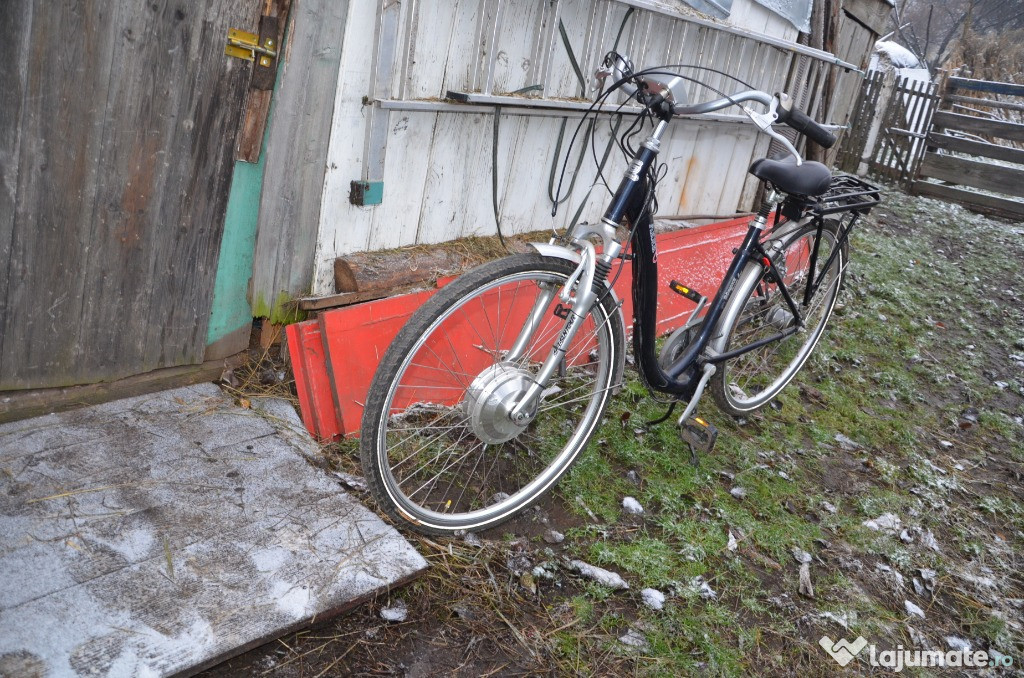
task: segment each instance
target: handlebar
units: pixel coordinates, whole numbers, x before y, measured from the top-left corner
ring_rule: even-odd
[[[605,74],[612,74],[630,96],[636,96],[639,89],[634,82],[640,84],[657,99],[671,104],[672,115],[688,115],[705,114],[750,101],[760,103],[768,107],[768,114],[758,114],[744,107],[745,112],[763,132],[781,142],[800,164],[803,160],[789,141],[771,129],[772,123],[781,122],[825,148],[829,148],[836,143],[836,136],[794,106],[792,98],[784,93],[778,93],[774,96],[757,90],[748,90],[700,104],[689,104],[684,101],[680,102],[675,94],[675,87],[684,80],[677,76],[665,84],[636,76],[632,71],[630,62],[621,55],[615,54],[613,59],[606,62]]]
[[[675,115],[698,114],[710,113],[719,110],[747,101],[755,101],[770,107],[773,97],[767,93],[755,90],[747,90],[728,97],[724,97],[708,102],[692,105],[675,104],[672,111]]]
[[[837,141],[837,137],[803,112],[792,105],[792,98],[784,93],[779,93],[775,96],[779,101],[778,110],[778,121],[782,122],[798,132],[804,135],[824,148],[831,148]]]

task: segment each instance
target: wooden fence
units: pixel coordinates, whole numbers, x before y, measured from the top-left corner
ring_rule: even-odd
[[[1011,218],[1024,218],[1024,202],[1011,198],[1024,198],[1024,169],[1006,165],[1011,162],[1024,165],[1024,151],[1018,146],[1024,142],[1024,124],[999,119],[992,111],[1024,110],[1024,85],[953,78],[949,78],[940,107],[933,117],[918,174],[910,185],[911,192],[957,202],[981,211]],[[976,94],[999,94],[1019,98],[1015,101],[1001,101],[992,97],[966,96],[960,92]]]
[[[896,182],[910,192],[959,203],[979,211],[1009,218],[1024,218],[1024,203],[1014,198],[1024,198],[1024,169],[1013,164],[1024,165],[1024,124],[1000,118],[1007,112],[1024,112],[1024,85],[950,77],[941,85],[872,73],[865,81],[851,121],[851,131],[836,161],[841,170],[864,174],[868,171]],[[1002,95],[1010,100],[996,98],[991,95]]]
[[[880,96],[885,89],[885,74],[880,71],[869,71],[866,76],[850,114],[850,128],[844,137],[836,159],[837,166],[843,171],[852,173],[857,172],[870,139],[872,130],[871,123],[878,108]]]

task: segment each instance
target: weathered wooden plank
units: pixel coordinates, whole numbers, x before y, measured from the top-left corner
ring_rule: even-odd
[[[208,83],[201,87],[185,81],[168,99],[165,113],[153,112],[152,121],[142,125],[160,130],[166,152],[175,159],[164,171],[159,168],[160,152],[155,158],[154,186],[159,187],[145,226],[150,246],[147,271],[132,284],[148,288],[147,294],[120,295],[132,299],[132,316],[143,319],[147,369],[203,362],[213,288],[233,165],[233,148],[247,76],[248,63],[226,63],[218,39],[233,21],[259,11],[244,0],[222,0],[217,16],[211,19],[202,12],[184,12],[170,1],[163,6],[153,29],[164,32],[180,21],[182,58],[165,53],[174,50],[174,45],[152,50],[150,59],[171,63],[166,78],[173,79],[175,73],[191,71],[194,82]],[[159,80],[149,85],[160,67],[138,73],[138,91],[159,97]],[[96,306],[97,311],[115,301],[106,296]],[[131,105],[132,90],[124,89],[125,105]],[[182,224],[181,228],[167,229],[166,224]],[[220,74],[217,81],[207,74]]]
[[[1012,219],[1024,219],[1024,203],[1012,200],[965,190],[956,187],[915,180],[911,187],[911,192],[919,194],[959,203],[971,209]]]
[[[971,155],[1017,163],[1024,164],[1024,150],[1016,148],[945,135],[945,134],[932,133],[928,135],[928,144],[946,150],[965,153]]]
[[[842,0],[842,9],[862,23],[874,33],[876,38],[884,32],[893,6],[883,0]]]
[[[113,381],[71,387],[10,391],[0,394],[0,424],[13,421],[76,409],[88,405],[94,405],[171,388],[216,381],[228,370],[241,366],[247,358],[243,353],[222,359],[208,361],[201,364],[166,368]]]
[[[224,63],[222,40],[228,22],[255,10],[244,0],[221,0],[215,11],[193,13],[167,3],[86,5],[67,10],[51,3],[35,3],[30,72],[33,90],[25,95],[33,110],[22,128],[21,187],[16,219],[23,223],[4,332],[2,388],[36,388],[111,379],[164,366],[201,362],[230,168],[230,146],[237,119],[242,81],[230,77],[241,68]],[[199,72],[204,75],[203,86],[196,85]]]
[[[945,102],[965,104],[981,108],[991,108],[1005,110],[1024,111],[1024,104],[1020,103],[1001,101],[993,99],[954,95],[946,95]]]
[[[445,92],[445,81],[449,60],[453,55],[457,58],[465,59],[475,50],[466,48],[466,44],[458,38],[474,24],[457,21],[465,9],[466,1],[443,2],[439,0],[420,0],[415,7],[416,14],[410,23],[410,30],[414,31],[411,47],[411,52],[406,91],[409,98],[419,98],[442,97]],[[462,69],[457,71],[464,74]]]
[[[33,658],[40,670],[16,675],[188,675],[246,649],[338,613],[417,575],[427,563],[403,538],[307,461],[319,453],[289,404],[270,400],[243,410],[213,384],[205,384],[0,427],[0,458],[18,492],[5,497],[0,512],[0,611],[6,624],[0,639],[0,655]],[[68,445],[70,430],[91,442]],[[71,503],[61,497],[69,490],[75,497]]]
[[[544,229],[551,224],[551,203],[545,190],[553,166],[560,171],[572,135],[579,121],[572,119],[566,120],[565,131],[559,158],[553,156],[561,122],[559,118],[536,118],[528,116],[516,116],[503,113],[500,130],[497,164],[499,175],[499,211],[503,235]],[[563,195],[568,193],[584,138],[582,134],[572,150],[563,188]],[[582,166],[576,184],[588,184],[592,175],[593,161]],[[568,200],[560,211],[571,214],[576,208]],[[543,196],[536,200],[523,199],[528,195]],[[486,186],[487,195],[479,198],[489,197],[490,186]]]
[[[719,214],[720,200],[726,183],[733,181],[733,177],[728,174],[732,159],[733,150],[736,145],[736,137],[732,135],[726,136],[718,134],[714,126],[700,125],[690,167],[691,184],[686,194],[687,204],[680,204],[680,214]],[[704,180],[693,182],[693,177],[719,177],[719,181],[710,181]],[[736,177],[736,181],[742,185],[740,177]],[[729,207],[730,213],[735,208]]]
[[[951,77],[947,80],[949,89],[960,89],[1018,96],[1024,96],[1024,85],[1012,83],[993,81],[988,81],[955,77]]]
[[[259,8],[246,0],[220,0],[216,15],[184,10],[171,1],[134,8],[131,20],[148,41],[144,49],[127,44],[115,60],[143,60],[110,91],[113,110],[131,110],[141,101],[161,102],[154,106],[142,105],[138,121],[139,131],[128,144],[114,144],[107,156],[127,180],[100,183],[100,214],[118,226],[112,236],[125,238],[122,252],[110,259],[96,259],[97,269],[123,265],[125,271],[116,285],[110,284],[110,276],[100,276],[99,293],[87,297],[83,313],[108,326],[81,337],[84,345],[103,345],[123,316],[139,319],[135,331],[120,335],[120,353],[139,352],[138,364],[116,376],[173,365],[195,364],[203,362],[213,288],[233,164],[233,145],[249,68],[247,63],[225,59],[220,40],[233,20],[254,20]],[[139,232],[136,252],[130,251],[134,230]],[[164,82],[176,82],[165,96],[161,90]],[[136,193],[130,202],[120,197],[129,191]],[[105,209],[120,200],[119,207]]]
[[[751,208],[753,194],[745,201],[743,197],[747,192],[747,180],[750,176],[747,171],[757,152],[766,150],[767,144],[761,144],[761,139],[769,139],[758,133],[754,126],[744,126],[736,130],[735,136],[736,144],[731,155],[728,173],[729,180],[724,182],[718,205],[715,209],[714,214],[719,215],[730,215],[735,212]]]
[[[0,60],[0,92],[4,93],[0,101],[0,168],[0,329],[4,328],[3,319],[7,315],[8,291],[19,178],[20,142],[28,74],[29,40],[32,35],[32,5],[28,3],[9,3],[0,3],[0,44],[6,45],[8,57]],[[0,382],[2,379],[3,336],[0,336]]]
[[[953,156],[927,153],[921,165],[919,173],[923,176],[1019,197],[1024,197],[1024,170],[965,159]]]
[[[30,3],[32,19],[27,40],[25,74],[16,163],[18,182],[8,254],[3,261],[6,282],[5,311],[0,320],[0,389],[29,388],[74,383],[70,373],[82,356],[74,334],[82,321],[81,302],[86,267],[83,255],[92,247],[112,246],[89,238],[105,130],[106,105],[115,39],[118,6],[79,6],[66,11],[53,3]]]
[[[423,197],[424,186],[427,174],[431,169],[429,165],[429,153],[425,153],[420,145],[433,136],[438,118],[438,113],[397,111],[390,114],[387,157],[385,164],[383,203],[365,210],[372,215],[372,225],[369,231],[369,250],[386,249],[412,244],[415,240]]]
[[[1024,141],[1024,124],[1019,124],[953,113],[946,111],[937,111],[933,117],[933,124],[941,128],[965,131],[978,135],[985,135],[1007,139],[1013,141]]]
[[[508,93],[540,83],[529,80],[536,55],[536,44],[542,33],[540,29],[545,3],[506,0],[507,7],[505,11],[498,40],[492,92],[496,94]],[[459,84],[449,80],[446,84],[446,89],[454,89]],[[464,54],[468,50],[459,50]]]
[[[323,294],[331,291],[333,283],[333,259],[339,255],[367,249],[372,229],[373,207],[359,207],[349,204],[350,181],[364,178],[365,130],[368,114],[363,104],[368,82],[375,78],[371,70],[372,62],[366,56],[374,51],[374,29],[379,3],[357,2],[351,4],[342,45],[342,61],[337,82],[333,85],[336,89],[325,173],[318,248],[324,250],[324,255],[316,259],[317,270],[312,291]],[[410,244],[412,240],[388,245]],[[415,3],[403,3],[403,7],[411,7]],[[407,21],[404,10],[402,21]]]
[[[259,159],[273,94],[272,90],[274,85],[279,65],[284,53],[279,53],[271,68],[258,71],[259,75],[258,87],[254,86],[255,78],[249,89],[238,136],[236,159],[255,164]],[[283,45],[289,11],[292,0],[264,0],[264,10],[265,16],[272,18],[276,27],[276,43],[279,47]],[[254,63],[253,68],[258,68]]]
[[[582,58],[588,29],[591,8],[589,0],[559,0],[557,17],[553,19],[554,26],[550,36],[549,53],[546,76],[543,81],[544,89],[544,96],[551,98],[567,98],[580,96],[580,84],[571,66],[569,55],[559,29],[559,20],[563,24],[574,55],[577,59]]]
[[[312,0],[296,4],[292,10],[294,21],[277,96],[277,102],[267,141],[267,171],[264,181],[255,251],[251,301],[254,315],[278,322],[294,314],[284,303],[309,291],[313,276],[313,262],[310,255],[316,248],[322,198],[324,170],[327,160],[333,106],[341,58],[341,49],[349,3],[329,0]]]
[[[488,193],[488,181],[479,180],[490,176],[491,161],[492,115],[482,114],[440,113],[432,142],[430,168],[425,187],[417,243],[435,243],[466,236],[490,234],[494,232],[493,208]],[[464,187],[458,191],[451,191],[452,186]],[[476,186],[479,190],[465,190],[469,186]]]

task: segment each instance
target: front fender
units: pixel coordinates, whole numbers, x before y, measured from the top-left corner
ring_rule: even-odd
[[[534,243],[532,242],[528,244],[543,255],[563,259],[579,264],[581,260],[581,254],[565,247],[548,243]]]

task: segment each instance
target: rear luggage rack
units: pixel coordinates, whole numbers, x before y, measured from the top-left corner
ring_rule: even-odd
[[[833,175],[829,189],[812,209],[813,213],[820,216],[847,211],[852,211],[862,215],[866,214],[881,201],[880,189],[856,176],[845,174]]]

